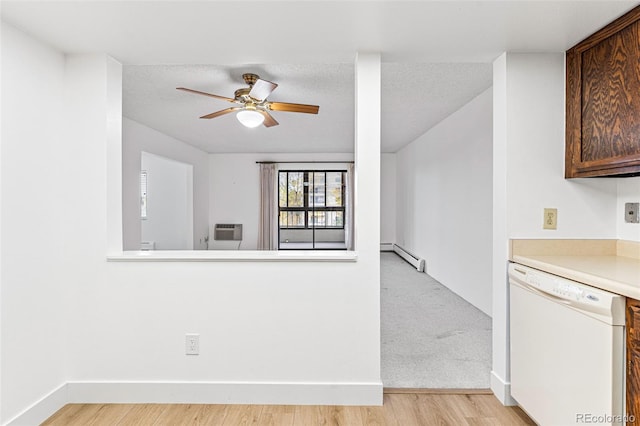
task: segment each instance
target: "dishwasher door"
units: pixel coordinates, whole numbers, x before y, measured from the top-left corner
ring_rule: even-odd
[[[511,388],[511,395],[525,411],[539,424],[544,426],[567,425],[591,423],[617,425],[624,425],[624,359],[625,355],[624,324],[624,298],[610,293],[516,264],[509,264],[510,300]]]

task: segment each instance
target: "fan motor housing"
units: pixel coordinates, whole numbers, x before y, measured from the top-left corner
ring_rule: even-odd
[[[250,88],[242,88],[240,89],[239,89],[234,92],[235,98],[235,99],[240,100],[247,99],[251,90]]]
[[[246,84],[253,86],[258,79],[261,78],[257,75],[252,73],[246,73],[242,75],[242,76]]]

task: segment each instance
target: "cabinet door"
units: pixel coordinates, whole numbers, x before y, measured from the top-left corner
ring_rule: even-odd
[[[626,307],[627,355],[626,384],[626,414],[630,416],[633,415],[636,419],[640,418],[640,320],[640,301],[627,298]]]
[[[567,84],[566,159],[565,176],[569,178],[575,177],[629,175],[640,173],[640,9],[639,6],[567,52]]]

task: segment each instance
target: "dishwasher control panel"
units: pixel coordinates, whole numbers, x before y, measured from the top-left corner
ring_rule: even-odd
[[[517,277],[531,286],[539,290],[558,297],[570,299],[578,301],[586,296],[584,287],[578,284],[574,284],[569,281],[553,275],[534,270],[530,268],[526,268],[520,265],[514,265],[513,269],[518,275]],[[598,300],[597,296],[590,293],[588,294],[593,297],[588,300]]]
[[[584,295],[584,291],[579,287],[575,285],[564,283],[557,283],[553,290],[556,294],[576,300],[580,300]]]
[[[624,324],[624,297],[581,283],[519,264],[509,263],[509,279],[512,284],[517,284],[529,290],[574,308],[582,310],[596,316],[612,316],[615,324]]]

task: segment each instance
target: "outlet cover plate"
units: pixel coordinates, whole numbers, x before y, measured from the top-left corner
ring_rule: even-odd
[[[544,229],[548,229],[553,230],[557,229],[557,209],[555,208],[544,208],[543,230]]]
[[[199,334],[195,333],[189,333],[185,335],[185,355],[199,355]]]
[[[639,212],[640,208],[640,203],[636,202],[637,203],[625,203],[625,223],[640,223],[640,216]]]

